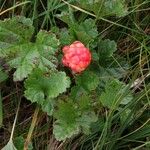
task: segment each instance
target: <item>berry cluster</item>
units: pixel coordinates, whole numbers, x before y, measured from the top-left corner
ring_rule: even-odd
[[[63,65],[68,67],[75,73],[79,73],[86,69],[90,63],[91,61],[91,54],[88,48],[86,48],[80,41],[76,41],[70,45],[66,46],[64,46],[62,50],[63,50],[64,56],[62,59],[62,63],[65,64]]]

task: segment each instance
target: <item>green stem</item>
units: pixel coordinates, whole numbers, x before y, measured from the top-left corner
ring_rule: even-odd
[[[0,128],[2,126],[3,122],[3,112],[2,107],[3,109],[2,104],[2,103],[1,90],[0,92]]]

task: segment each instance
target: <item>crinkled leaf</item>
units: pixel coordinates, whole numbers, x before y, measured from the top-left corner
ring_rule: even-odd
[[[39,49],[40,49],[41,52],[43,48],[43,54],[44,56],[52,54],[56,54],[54,53],[57,52],[59,43],[59,40],[57,39],[55,34],[44,31],[40,31],[37,35],[36,44],[37,44]]]
[[[128,86],[116,79],[111,79],[113,80],[108,80],[106,83],[105,87],[105,91],[103,92],[102,93],[100,97],[100,101],[103,105],[104,106],[108,107],[109,108],[113,109],[117,107],[118,107],[119,104],[123,104],[124,105],[130,102],[132,99],[133,98],[131,93],[129,92],[128,87]]]
[[[37,38],[37,42],[35,43],[28,43],[19,47],[19,51],[20,50],[17,54],[17,57],[12,60],[9,62],[10,66],[11,66],[17,69],[15,73],[14,74],[14,81],[18,81],[22,80],[28,76],[32,71],[35,67],[46,68],[52,68],[50,69],[57,67],[53,64],[53,60],[55,63],[56,59],[53,56],[57,50],[57,47],[59,43],[54,34],[49,34],[43,31],[42,31],[38,33]]]
[[[123,16],[126,15],[127,11],[125,4],[125,0],[108,0],[104,2],[104,6],[105,10],[103,8],[103,12],[108,16],[109,15],[110,16],[111,15],[115,15],[121,17],[119,16]]]
[[[70,81],[69,77],[66,76],[65,72],[57,72],[59,73],[55,73],[51,74],[51,75],[48,81],[49,82],[48,86],[49,84],[49,88],[47,89],[48,97],[50,98],[54,98],[58,96],[60,94],[66,91],[66,89],[70,87]]]
[[[74,124],[76,121],[77,116],[78,118],[78,113],[77,113],[75,105],[72,101],[68,99],[68,101],[66,102],[61,101],[58,105],[58,111],[57,109],[54,115],[56,119],[60,120],[60,122],[63,122],[67,124]]]
[[[82,131],[86,134],[89,134],[90,132],[91,124],[97,121],[98,118],[94,112],[90,111],[91,112],[86,112],[82,114],[82,115],[78,120],[78,124],[82,127]]]
[[[61,141],[62,140],[66,140],[64,139],[69,138],[74,135],[78,133],[79,131],[79,127],[76,121],[77,117],[78,117],[78,113],[76,108],[75,107],[74,103],[70,100],[70,102],[68,99],[68,102],[63,102],[63,101],[58,104],[58,111],[57,109],[54,115],[57,120],[56,121],[54,124],[54,127],[53,132],[57,140]]]
[[[111,16],[114,15],[118,16],[118,17],[126,15],[127,11],[126,4],[125,5],[125,0],[104,0],[106,1],[100,0],[94,0],[96,1],[90,0],[78,0],[77,2],[81,7],[90,11],[94,12],[97,17]]]
[[[116,41],[112,41],[108,39],[104,40],[102,40],[100,41],[98,47],[99,45],[99,52],[98,50],[99,56],[100,61],[102,61],[107,58],[112,56],[115,51],[117,50],[117,46],[115,42]]]
[[[60,94],[66,91],[67,87],[68,89],[70,85],[70,81],[69,79],[64,72],[51,73],[50,75],[48,74],[47,74],[41,70],[38,69],[33,72],[25,82],[25,89],[26,87],[25,94],[26,98],[32,101],[33,102],[39,102],[41,105],[45,99],[46,98],[50,99],[53,98],[57,97]]]
[[[56,121],[53,128],[53,134],[54,134],[56,139],[59,141],[63,141],[67,139],[68,138],[70,138],[74,135],[78,134],[80,130],[78,125],[76,124],[66,124]]]
[[[64,30],[64,32],[61,32],[60,35],[61,39],[60,39],[63,44],[71,44],[68,42],[72,42],[72,40],[76,40],[74,39],[81,41],[85,44],[89,44],[89,43],[94,41],[94,40],[98,35],[97,26],[96,28],[95,20],[93,19],[86,19],[86,20],[80,23],[76,22],[78,21],[72,23],[72,21],[67,21],[69,28],[69,32]],[[69,18],[69,14],[67,14],[68,16]]]
[[[43,101],[42,106],[42,110],[48,114],[50,117],[53,113],[54,107],[54,100],[52,99],[47,99]]]
[[[61,101],[58,106],[58,108],[55,113],[54,115],[57,120],[55,121],[54,126],[53,132],[57,140],[66,140],[66,139],[71,137],[74,135],[78,134],[81,130],[85,133],[87,134],[90,133],[90,129],[91,123],[95,122],[97,121],[97,117],[93,111],[89,111],[89,107],[87,103],[90,101],[84,98],[86,97],[83,97],[81,104],[78,100],[79,104],[75,103],[70,99],[67,99],[67,102],[65,102]]]
[[[77,85],[77,86],[72,87],[71,90],[71,98],[73,99],[77,99],[84,94],[88,92],[82,87]]]
[[[42,68],[52,69],[56,68],[57,59],[54,56],[58,48],[59,42],[54,34],[42,31],[41,31],[37,34],[37,38],[35,43],[31,43],[30,40],[32,36],[33,32],[31,31],[33,30],[32,23],[30,23],[29,19],[18,17],[20,18],[15,18],[1,22],[0,23],[0,36],[4,38],[0,39],[0,57],[4,57],[12,68],[16,68],[16,70],[14,74],[14,81],[20,81],[27,77],[31,73],[33,69],[37,67]]]
[[[74,28],[74,30],[79,41],[81,41],[86,44],[87,44],[92,41],[94,41],[94,40],[98,35],[97,26],[96,28],[95,21],[92,19],[86,19],[85,21],[80,23],[81,24],[76,24]]]
[[[12,17],[14,18],[3,20],[5,21],[0,21],[0,50],[2,47],[2,49],[6,47],[12,46],[13,44],[17,45],[15,44],[20,44],[24,42],[25,41],[30,41],[31,38],[34,31],[34,27],[32,26],[33,22],[28,18],[23,17],[19,16],[15,17]]]
[[[62,45],[68,45],[72,43],[75,39],[74,40],[73,34],[72,36],[66,28],[63,28],[60,32],[60,41]]]
[[[86,111],[90,111],[91,109],[91,100],[89,96],[90,95],[83,94],[79,97],[78,98],[78,102],[77,100],[79,107],[80,111],[85,112]]]
[[[17,150],[15,146],[14,145],[12,140],[10,140],[5,147],[2,148],[2,150]]]
[[[99,83],[99,77],[94,73],[90,71],[86,71],[84,72],[80,75],[77,76],[76,81],[77,85],[78,85],[84,88],[85,90],[90,91],[95,90]]]

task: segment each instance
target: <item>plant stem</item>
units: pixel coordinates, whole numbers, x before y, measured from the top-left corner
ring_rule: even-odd
[[[32,120],[31,125],[29,129],[29,130],[24,146],[24,150],[28,150],[28,146],[31,140],[34,129],[37,122],[39,110],[40,110],[39,107],[40,106],[37,106],[34,112]]]
[[[21,99],[20,99],[16,113],[13,125],[11,133],[10,140],[11,141],[13,137],[15,127],[18,115],[21,102]]]
[[[2,111],[3,108],[2,103],[1,90],[0,91],[0,129],[3,123],[3,109]]]

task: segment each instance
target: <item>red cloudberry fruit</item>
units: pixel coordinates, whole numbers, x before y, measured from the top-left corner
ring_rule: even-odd
[[[86,48],[80,41],[76,41],[74,42],[70,45],[66,46],[64,46],[62,50],[63,50],[64,56],[62,59],[62,63],[65,64],[63,65],[68,67],[75,73],[79,73],[86,69],[90,63],[91,61],[91,54],[88,48]]]

